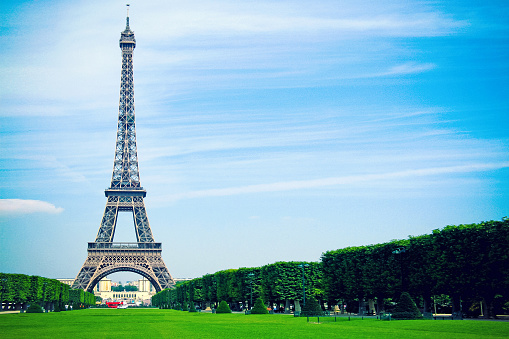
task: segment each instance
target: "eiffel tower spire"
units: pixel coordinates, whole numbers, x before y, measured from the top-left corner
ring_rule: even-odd
[[[129,28],[129,6],[131,5],[127,4],[126,5],[127,10],[126,23],[126,30],[130,29]]]
[[[94,243],[89,243],[88,250],[88,257],[73,284],[73,288],[81,288],[91,291],[98,281],[108,274],[120,271],[132,271],[140,274],[148,278],[158,291],[165,288],[171,287],[174,283],[161,257],[162,248],[161,243],[155,243],[148,220],[144,203],[146,192],[140,185],[136,140],[133,74],[133,51],[136,45],[134,34],[129,25],[129,4],[127,7],[126,28],[121,34],[119,42],[122,53],[122,65],[117,133],[113,171],[110,187],[104,191],[107,201],[100,227]],[[132,212],[137,243],[113,243],[117,220],[119,212]]]
[[[134,35],[129,26],[129,17],[127,13],[125,30],[121,34],[119,44],[122,51],[122,66],[119,109],[117,138],[114,165],[112,179],[110,189],[140,188],[140,182],[138,164],[136,141],[135,118],[134,92],[133,75],[133,51],[136,45],[136,41]]]

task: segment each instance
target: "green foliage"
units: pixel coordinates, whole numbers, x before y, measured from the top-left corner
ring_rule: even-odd
[[[38,303],[34,302],[28,307],[28,308],[26,312],[29,313],[43,313],[43,309],[42,308]]]
[[[69,290],[69,301],[73,306],[73,310],[84,308],[90,306],[92,306],[96,304],[96,298],[94,294],[90,292],[83,291],[82,289],[76,289],[72,290]]]
[[[30,279],[30,284],[28,296],[27,300],[28,302],[32,302],[39,301],[43,299],[43,286],[42,282],[44,278],[37,276],[31,276]]]
[[[236,270],[231,269],[229,270],[220,271],[215,274],[218,286],[217,287],[217,296],[218,300],[230,301],[234,301],[235,298],[238,291],[235,290],[235,282],[234,284],[235,275],[234,274]]]
[[[303,269],[306,283],[306,290],[312,294],[322,294],[320,283],[322,272],[320,264],[311,262],[275,262],[277,263],[266,265],[261,268],[261,281],[264,299],[276,301],[293,300],[301,300],[302,296],[303,282]]]
[[[84,291],[81,289],[74,289],[69,291],[69,301],[74,304],[79,304],[84,302]]]
[[[48,302],[55,304],[68,301],[69,297],[69,286],[60,282],[58,280],[45,278],[37,276],[29,276],[21,274],[10,274],[0,273],[0,286],[2,302],[17,303],[25,303]]]
[[[96,303],[96,299],[94,294],[90,292],[84,292],[84,304],[87,306],[94,306]]]
[[[253,307],[251,310],[251,314],[268,314],[267,306],[264,303],[262,298],[257,298]]]
[[[490,305],[494,305],[496,295],[501,294],[508,299],[509,281],[509,219],[505,218],[501,221],[492,221],[469,225],[449,226],[442,229],[434,230],[432,234],[412,237],[408,240],[396,240],[389,243],[349,248],[326,252],[322,256],[323,274],[322,285],[330,304],[342,300],[351,301],[356,299],[377,297],[379,301],[385,298],[393,298],[406,290],[429,301],[432,295],[443,294],[454,296],[457,301],[460,295],[463,299],[485,299]],[[489,312],[494,307],[488,307]]]
[[[224,301],[221,301],[216,311],[216,313],[232,313],[232,312],[227,302],[223,300]]]
[[[412,299],[408,292],[403,292],[401,295],[399,300],[392,314],[392,319],[405,319],[409,320],[414,319],[421,319],[422,315],[415,303]]]
[[[63,284],[60,284],[61,289],[60,298],[61,303],[64,304],[68,302],[69,300],[69,294],[70,286],[62,283]]]
[[[314,316],[323,315],[323,311],[320,305],[316,299],[312,296],[311,296],[307,298],[306,299],[306,304],[302,307],[301,316]]]
[[[450,226],[436,230],[431,234],[412,237],[380,244],[345,248],[323,253],[320,263],[305,263],[304,272],[307,295],[312,295],[333,305],[339,302],[351,305],[358,299],[376,298],[383,311],[384,300],[397,298],[403,291],[408,291],[420,300],[429,302],[433,295],[446,294],[459,301],[459,295],[464,300],[485,300],[488,304],[487,312],[493,315],[497,303],[503,305],[509,298],[509,219],[505,218],[501,221],[492,221],[469,225]],[[302,268],[299,262],[278,262],[261,267],[224,270],[179,284],[173,289],[162,291],[152,297],[153,306],[182,304],[186,301],[216,303],[220,300],[231,302],[244,302],[261,297],[269,301],[282,303],[288,300],[302,300]],[[496,295],[503,295],[503,302],[497,300]]]
[[[113,286],[111,287],[111,291],[120,292],[124,292],[124,291],[128,292],[133,291],[138,291],[138,288],[135,286],[128,285],[124,286],[122,285],[118,285],[120,286]]]

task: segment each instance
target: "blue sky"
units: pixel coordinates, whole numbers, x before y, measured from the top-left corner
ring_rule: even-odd
[[[497,220],[509,215],[509,141],[507,135],[509,119],[509,3],[502,1],[187,1],[160,1],[131,1],[130,22],[138,43],[134,53],[134,72],[138,149],[141,184],[147,191],[145,202],[155,240],[163,243],[163,257],[173,277],[195,277],[223,269],[258,266],[279,261],[318,261],[322,252],[345,247],[377,243],[428,233],[445,225]],[[115,144],[121,61],[118,39],[125,26],[125,1],[12,1],[0,3],[0,268],[2,272],[34,274],[55,278],[75,277],[86,257],[86,243],[95,239],[106,201],[103,190],[110,185]],[[135,241],[134,230],[129,215],[121,213],[115,241]]]

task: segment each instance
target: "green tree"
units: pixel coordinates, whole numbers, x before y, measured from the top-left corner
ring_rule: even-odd
[[[26,312],[29,313],[43,313],[42,307],[37,303],[33,302],[28,308]]]
[[[433,237],[430,235],[421,235],[423,236],[411,237],[409,239],[409,244],[407,247],[407,270],[408,292],[415,296],[421,296],[423,301],[423,313],[426,314],[431,315],[432,311],[432,297],[435,293],[438,282],[436,280],[437,277],[432,270],[435,269],[435,261],[436,261],[433,243]]]
[[[257,298],[253,307],[251,310],[251,314],[268,314],[267,306],[264,303],[262,298]]]
[[[234,293],[234,272],[237,270],[232,269],[220,271],[215,273],[215,277],[217,282],[217,299],[226,301],[231,302],[233,301]]]
[[[311,262],[307,263],[297,262],[275,262],[277,263],[266,265],[261,268],[261,284],[263,297],[270,302],[275,302],[279,304],[287,301],[302,300],[303,282],[302,275],[303,268],[306,282],[306,295],[316,295],[323,296],[323,291],[320,283],[321,275],[321,264]],[[300,267],[304,264],[304,268]]]
[[[59,312],[61,311],[60,307],[60,303],[59,302],[55,302],[57,303],[54,303],[53,310],[53,312]]]
[[[232,312],[227,302],[223,300],[222,300],[219,305],[216,311],[216,313],[232,313]]]
[[[323,315],[323,311],[320,305],[316,299],[312,296],[311,296],[306,299],[306,303],[302,308],[301,316],[319,316]]]
[[[400,297],[398,302],[392,314],[392,318],[397,319],[421,319],[422,315],[415,303],[410,296],[408,292],[403,292]]]

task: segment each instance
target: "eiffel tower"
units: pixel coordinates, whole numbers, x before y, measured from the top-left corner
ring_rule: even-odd
[[[136,43],[134,33],[129,26],[129,5],[127,5],[126,29],[121,33],[119,44],[122,51],[122,66],[117,136],[113,172],[110,188],[104,190],[107,201],[101,224],[95,242],[88,242],[88,255],[86,260],[73,283],[72,288],[78,288],[91,292],[96,284],[104,277],[110,274],[121,271],[129,271],[137,273],[147,278],[158,291],[174,286],[174,281],[165,265],[161,255],[162,249],[162,243],[155,243],[145,209],[144,200],[147,192],[140,186],[136,140],[133,77],[133,53]],[[117,243],[113,241],[117,219],[119,212],[132,212],[137,242],[133,243]]]

